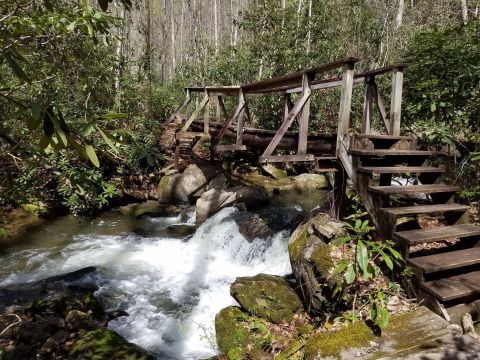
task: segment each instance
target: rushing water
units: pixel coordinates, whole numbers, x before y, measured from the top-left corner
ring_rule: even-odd
[[[111,321],[108,325],[129,340],[151,351],[160,359],[203,359],[215,354],[214,316],[220,309],[235,303],[229,293],[229,285],[239,276],[251,276],[261,273],[284,275],[291,272],[287,250],[288,233],[280,232],[267,239],[256,239],[249,244],[239,232],[237,224],[233,219],[238,209],[226,208],[202,224],[193,236],[181,239],[167,235],[166,227],[172,224],[193,223],[195,216],[143,219],[138,223],[133,223],[126,216],[109,214],[94,220],[80,220],[66,217],[49,224],[37,234],[31,234],[31,243],[23,248],[13,249],[1,258],[0,277],[0,286],[30,281],[72,271],[89,266],[99,266],[99,276],[95,280],[100,287],[96,294],[104,303],[108,309],[124,309],[130,315]]]

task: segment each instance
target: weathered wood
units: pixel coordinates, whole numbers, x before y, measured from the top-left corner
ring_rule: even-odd
[[[181,111],[190,103],[191,99],[190,90],[188,89],[186,89],[186,97],[183,103],[171,114],[163,124],[163,126],[165,126],[169,124],[172,120],[178,116],[180,111]]]
[[[453,193],[459,190],[459,186],[454,186],[442,184],[429,184],[427,185],[419,185],[397,186],[370,186],[368,189],[370,192],[382,195],[406,195],[421,194],[444,193]]]
[[[452,212],[464,212],[469,210],[469,206],[462,205],[454,203],[449,204],[423,205],[408,206],[400,207],[381,208],[380,210],[393,216],[397,217],[406,215],[427,214],[437,213]]]
[[[259,158],[259,162],[292,162],[310,162],[315,161],[315,156],[312,154],[306,154],[298,155],[300,154],[296,154],[292,155],[287,155],[265,156],[260,156]]]
[[[237,128],[236,141],[236,145],[240,146],[243,142],[243,135],[244,123],[245,107],[246,101],[243,90],[241,88],[239,91],[239,102],[243,103],[244,105],[240,111],[238,117]]]
[[[210,137],[210,135],[203,132],[187,131],[178,131],[177,136],[178,139],[193,139],[199,137]]]
[[[349,176],[352,177],[353,171],[351,167],[351,162],[348,158],[348,154],[346,152],[349,142],[348,135],[350,123],[350,118],[353,86],[354,62],[349,62],[343,66],[342,86],[342,90],[340,102],[339,119],[337,133],[337,143],[336,154],[342,161]]]
[[[205,95],[201,102],[198,104],[195,110],[187,121],[181,129],[181,131],[187,131],[190,126],[195,119],[196,119],[200,112],[204,109],[205,105],[209,102],[209,97],[207,93],[205,93]]]
[[[272,140],[269,145],[264,152],[262,156],[270,156],[273,152],[282,138],[285,134],[288,129],[292,124],[295,118],[300,112],[304,105],[310,97],[311,93],[307,89],[307,92],[303,93],[299,100],[295,104],[293,108],[290,112],[286,119],[281,126]]]
[[[390,118],[391,130],[390,134],[395,135],[400,135],[401,115],[402,92],[403,88],[403,69],[397,67],[392,70],[392,90],[391,99]]]
[[[216,145],[223,137],[225,133],[230,126],[233,122],[239,115],[240,113],[243,109],[245,105],[245,101],[243,97],[239,97],[239,101],[237,106],[235,110],[230,117],[225,123],[224,125],[218,134],[215,138],[212,144],[212,146]]]
[[[423,229],[401,231],[394,233],[394,239],[405,242],[410,246],[420,244],[448,240],[453,240],[463,238],[480,236],[480,227],[472,224],[459,224],[457,225],[445,226]]]
[[[223,99],[221,96],[219,96],[217,97],[220,110],[224,117],[225,122],[229,117],[224,104]],[[218,118],[220,118],[219,116]]]
[[[175,136],[175,148],[174,161],[174,165],[175,169],[179,169],[180,150],[180,141],[178,136],[178,132],[180,131],[176,131]]]
[[[210,102],[209,100],[205,106],[204,119],[204,134],[209,134],[209,130],[210,112]]]
[[[480,293],[480,271],[475,271],[469,273],[450,277],[428,282],[421,285],[422,289],[444,302],[462,298]]]
[[[363,111],[361,131],[362,134],[370,134],[371,123],[372,101],[373,103],[372,94],[372,80],[369,78],[366,82],[364,90],[364,96]]]
[[[359,167],[356,171],[372,174],[409,174],[430,173],[441,173],[445,172],[445,169],[434,167],[424,167],[402,166],[395,166],[391,167]]]
[[[310,113],[310,97],[309,97],[302,108],[299,118],[299,130],[298,147],[297,154],[301,155],[306,154],[307,150],[308,133],[308,129]],[[303,94],[307,93],[311,93],[311,85],[312,75],[308,73],[303,75],[302,85],[303,87]]]
[[[366,156],[371,156],[384,157],[388,156],[392,157],[407,156],[416,156],[429,157],[435,153],[431,151],[417,150],[407,150],[385,149],[352,149],[348,151],[351,155]]]
[[[384,104],[383,99],[380,93],[377,85],[376,82],[373,82],[372,85],[373,96],[381,117],[384,123],[387,134],[391,135],[391,124],[389,118],[387,118],[387,116]]]

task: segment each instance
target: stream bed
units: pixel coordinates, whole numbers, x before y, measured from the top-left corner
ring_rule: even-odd
[[[171,224],[195,224],[194,213],[176,217],[132,219],[120,213],[110,212],[94,219],[80,219],[72,217],[63,217],[49,222],[40,230],[30,234],[28,244],[10,249],[0,257],[0,286],[23,283],[73,271],[90,266],[96,266],[99,270],[95,278],[88,280],[95,282],[100,288],[95,294],[108,310],[123,309],[130,315],[109,322],[109,326],[130,341],[150,351],[159,359],[203,359],[216,355],[214,322],[215,314],[224,307],[235,304],[229,293],[229,286],[238,276],[251,276],[261,273],[284,275],[291,273],[287,247],[290,231],[281,231],[266,238],[258,238],[249,243],[240,233],[235,218],[240,211],[235,208],[226,208],[203,223],[193,235],[182,238],[173,236],[165,229]],[[290,204],[285,210],[293,216],[301,208]]]

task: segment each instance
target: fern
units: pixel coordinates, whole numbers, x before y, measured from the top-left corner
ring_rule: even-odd
[[[307,341],[305,338],[301,338],[295,342],[288,348],[281,353],[276,356],[274,360],[287,360],[289,359],[298,352],[304,347],[305,347]]]

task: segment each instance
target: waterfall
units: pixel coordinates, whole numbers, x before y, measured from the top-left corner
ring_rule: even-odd
[[[203,223],[191,237],[183,239],[168,237],[161,231],[169,225],[182,223],[180,217],[147,219],[149,227],[157,230],[157,235],[145,237],[133,232],[123,232],[116,234],[106,234],[96,229],[108,226],[112,227],[111,223],[101,221],[72,236],[70,241],[53,246],[32,248],[10,254],[3,259],[4,268],[0,273],[0,285],[29,281],[68,272],[88,266],[100,267],[99,276],[95,280],[100,289],[95,293],[108,309],[124,309],[129,315],[109,322],[109,327],[131,341],[154,353],[160,359],[203,359],[216,354],[214,323],[215,314],[224,307],[235,304],[229,293],[229,286],[238,276],[251,276],[261,273],[285,275],[291,272],[287,248],[288,232],[280,232],[267,239],[256,239],[251,242],[246,241],[240,233],[234,217],[238,210],[234,208],[226,208]],[[13,262],[22,264],[21,270],[16,270]],[[184,223],[191,223],[195,219],[189,218]]]

